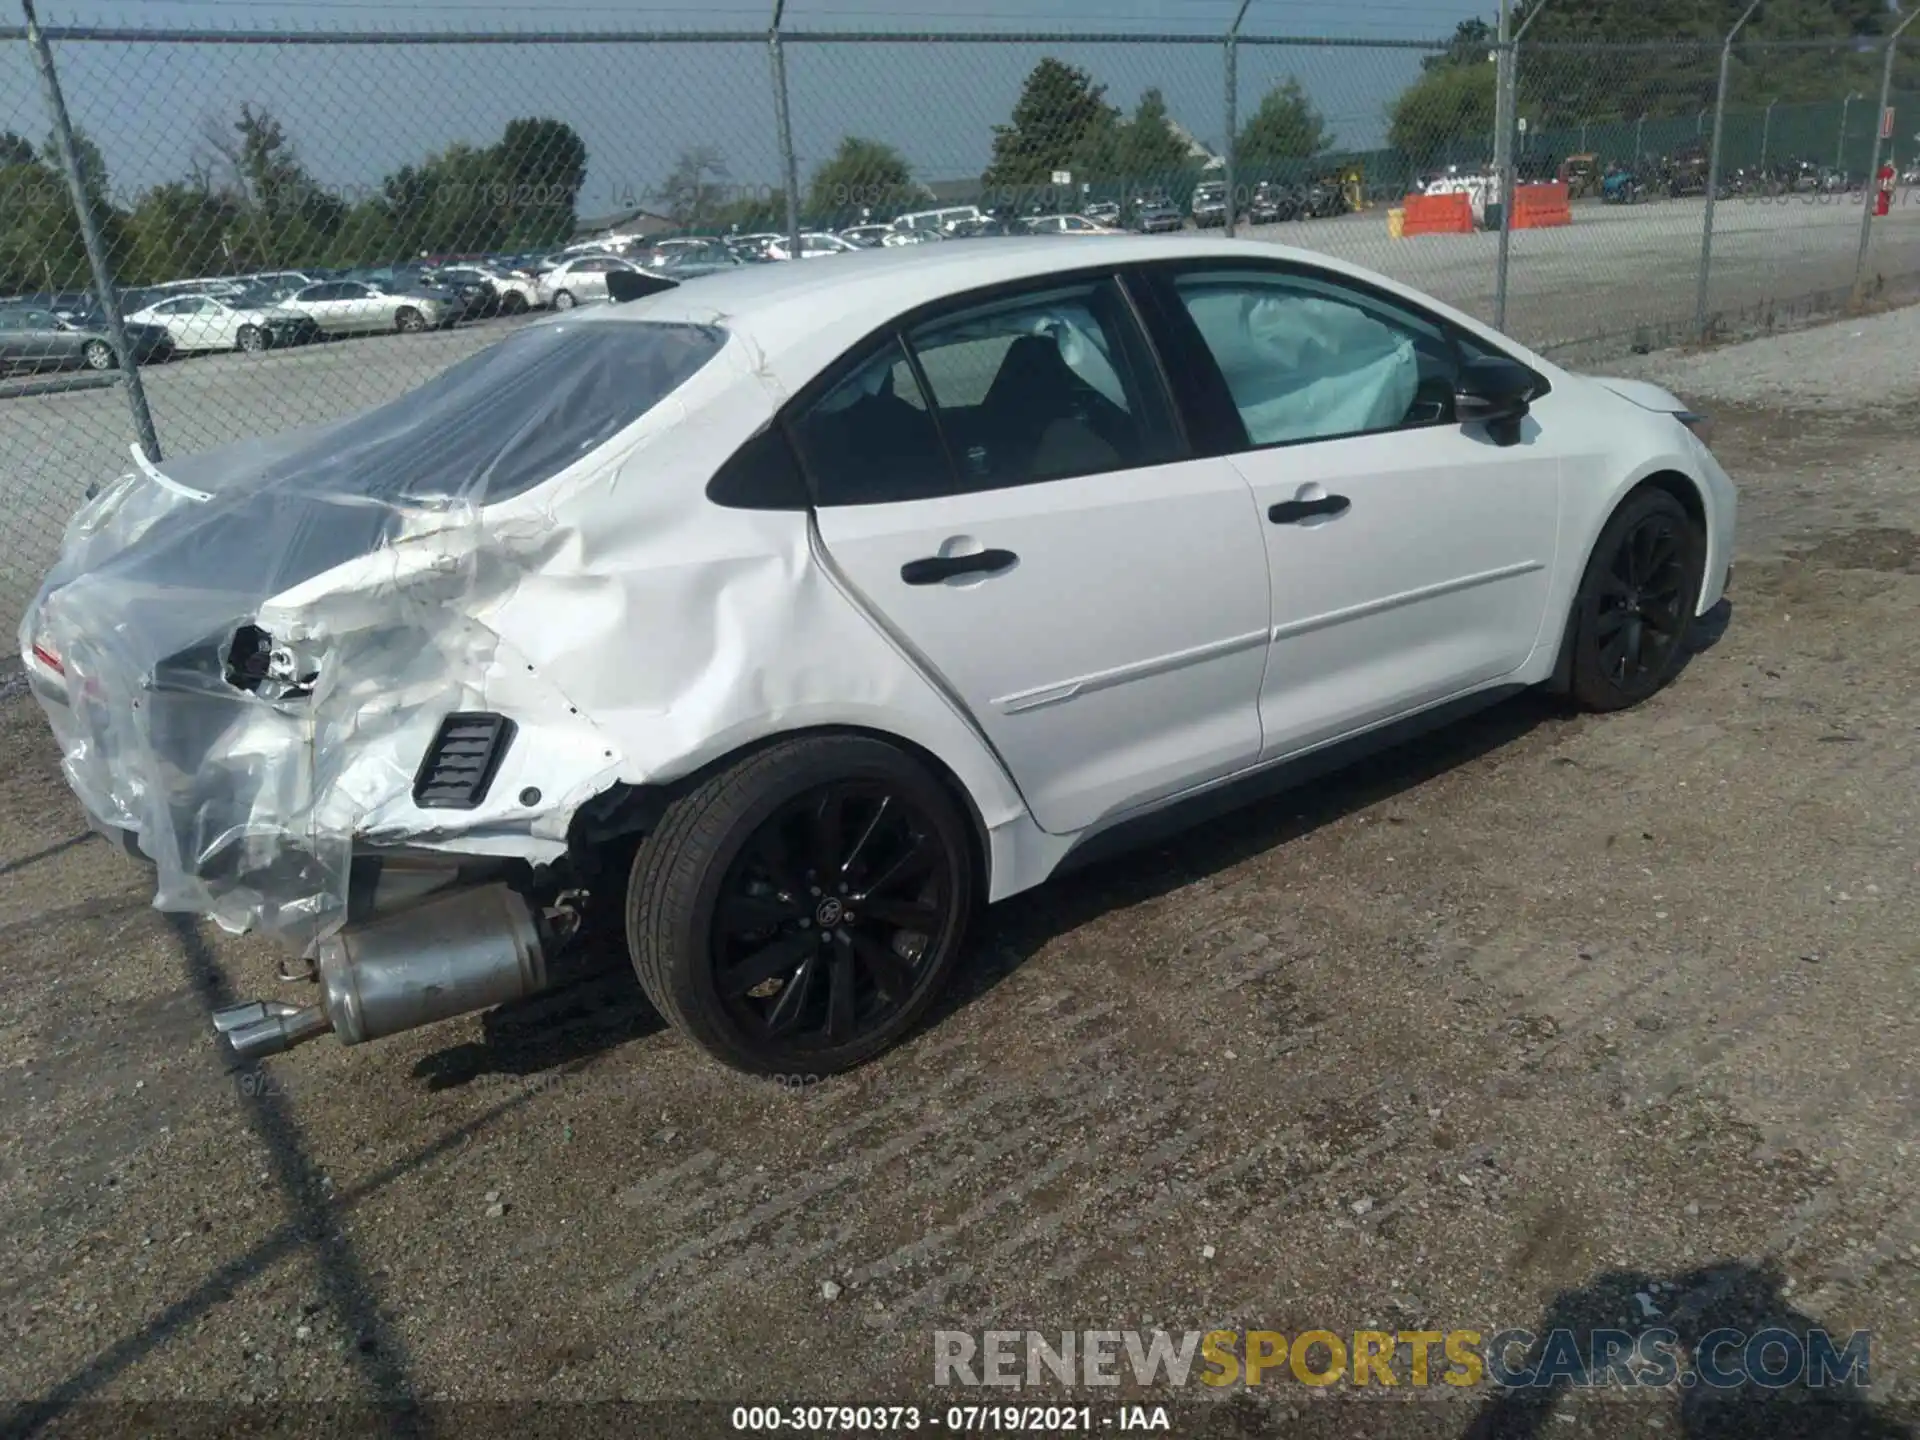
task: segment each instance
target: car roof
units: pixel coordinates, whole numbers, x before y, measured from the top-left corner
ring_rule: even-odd
[[[1089,266],[1120,266],[1158,260],[1221,257],[1301,260],[1343,272],[1350,269],[1326,256],[1261,242],[1239,242],[1210,238],[1138,237],[1116,234],[1096,242],[1073,242],[1046,236],[947,241],[939,245],[877,248],[848,252],[826,262],[743,267],[637,301],[596,312],[595,319],[715,322],[751,330],[759,344],[769,348],[823,331],[852,343],[890,318],[952,295],[993,285],[1085,270]]]
[[[632,302],[565,312],[576,323],[660,322],[719,325],[742,337],[780,384],[797,386],[887,322],[923,306],[985,287],[1165,260],[1258,260],[1299,263],[1413,297],[1425,308],[1491,337],[1482,323],[1424,294],[1326,254],[1264,242],[1199,236],[1141,236],[1120,232],[1079,240],[1054,235],[949,240],[939,244],[858,249],[823,260],[745,266],[691,279],[685,284]],[[1503,347],[1537,361],[1509,338]]]

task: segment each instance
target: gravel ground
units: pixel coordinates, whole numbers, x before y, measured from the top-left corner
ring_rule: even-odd
[[[1836,414],[1856,412],[1893,416],[1911,407],[1916,397],[1916,373],[1912,361],[1889,363],[1890,357],[1920,355],[1920,308],[1907,308],[1784,334],[1764,344],[1739,345],[1687,355],[1671,352],[1618,359],[1606,367],[1615,373],[1649,379],[1670,386],[1691,386],[1719,402]]]
[[[1660,365],[1663,379],[1722,418],[1718,446],[1744,491],[1732,616],[1668,692],[1627,715],[1571,718],[1529,697],[1351,773],[1057,883],[994,911],[952,1003],[911,1043],[857,1074],[794,1093],[720,1072],[659,1027],[623,971],[529,1004],[349,1051],[323,1041],[237,1078],[219,1071],[204,1017],[213,1004],[271,992],[269,951],[154,914],[132,866],[84,836],[33,705],[16,693],[0,707],[0,941],[9,978],[0,1015],[0,1432],[116,1433],[200,1423],[212,1434],[315,1403],[422,1402],[418,1432],[527,1430],[533,1419],[485,1402],[621,1399],[640,1408],[579,1413],[648,1436],[728,1432],[726,1416],[668,1402],[1066,1402],[1167,1401],[1177,1435],[1904,1436],[1920,1396],[1920,1152],[1914,1139],[1920,901],[1912,638],[1920,619],[1920,466],[1910,313]],[[1311,1391],[1291,1381],[1213,1395],[933,1390],[934,1329],[1480,1329],[1672,1312],[1677,1295],[1715,1322],[1874,1330],[1870,1395],[1794,1392],[1795,1406],[1667,1391],[1589,1394],[1493,1415],[1476,1395]],[[1805,378],[1847,357],[1880,382],[1857,409],[1834,409]]]

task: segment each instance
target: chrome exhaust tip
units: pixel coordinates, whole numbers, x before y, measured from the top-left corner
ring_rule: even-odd
[[[244,1063],[286,1051],[329,1032],[334,1027],[321,1006],[297,1007],[279,1002],[252,1002],[225,1008],[215,1013],[213,1020],[221,1045],[235,1063]]]

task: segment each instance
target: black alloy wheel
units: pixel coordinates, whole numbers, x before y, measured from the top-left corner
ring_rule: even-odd
[[[1603,529],[1577,597],[1569,635],[1572,652],[1568,686],[1575,700],[1591,710],[1617,710],[1649,698],[1671,680],[1683,661],[1704,568],[1706,537],[1679,501],[1664,490],[1646,489],[1629,496]]]
[[[1681,538],[1672,516],[1656,513],[1645,516],[1624,536],[1600,582],[1594,634],[1603,673],[1612,683],[1623,687],[1638,686],[1667,667],[1685,629],[1685,578]]]
[[[721,885],[711,937],[711,962],[719,996],[740,1029],[762,1044],[797,1053],[840,1048],[887,1025],[916,992],[919,967],[936,938],[947,933],[954,896],[941,871],[934,828],[907,797],[876,781],[839,781],[810,790],[784,805],[756,830]]]
[[[637,851],[628,890],[628,942],[643,989],[666,1018],[722,1062],[753,1073],[819,1077],[848,1069],[878,1054],[907,1033],[937,996],[960,954],[975,900],[971,831],[949,791],[912,758],[881,740],[828,734],[786,741],[749,755],[677,799]]]

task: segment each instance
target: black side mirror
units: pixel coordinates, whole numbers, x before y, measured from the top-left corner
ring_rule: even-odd
[[[1456,383],[1455,416],[1461,424],[1482,423],[1496,444],[1507,446],[1519,443],[1520,421],[1528,413],[1536,382],[1531,372],[1517,363],[1501,357],[1480,357],[1466,362]]]

